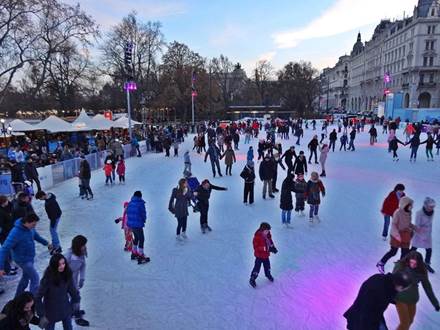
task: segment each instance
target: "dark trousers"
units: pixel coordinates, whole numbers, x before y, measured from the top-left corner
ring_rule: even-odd
[[[260,150],[258,150],[258,160],[265,158],[264,157],[264,151]]]
[[[84,195],[87,197],[88,195],[93,196],[93,193],[90,187],[90,179],[84,179],[86,178],[82,179],[81,178],[80,192],[81,196]],[[82,191],[82,195],[81,193]]]
[[[202,207],[200,210],[200,224],[202,228],[207,226],[208,224],[208,210],[210,210],[206,207]]]
[[[226,175],[232,175],[231,171],[232,169],[232,165],[226,165]]]
[[[218,159],[216,160],[211,160],[211,164],[213,175],[214,176],[216,175],[216,171],[215,167],[217,167],[218,174],[221,175],[220,164],[219,165],[219,161]]]
[[[430,264],[431,260],[432,252],[432,248],[426,248],[428,249],[424,249],[426,250],[425,261],[426,264]],[[419,248],[413,246],[411,249],[411,251],[415,251]]]
[[[412,159],[412,158],[416,159],[417,157],[418,146],[416,147],[411,147],[411,154],[410,158]]]
[[[125,175],[119,175],[119,182],[125,182]]]
[[[248,201],[248,196],[249,198],[249,203],[252,204],[254,203],[254,182],[245,182],[244,187],[244,202],[247,203]]]
[[[141,153],[139,145],[138,145],[135,147],[137,152],[137,157],[141,157]]]
[[[300,211],[304,211],[305,207],[305,198],[297,197],[296,198],[295,210],[296,212]]]
[[[351,139],[350,137],[349,146],[348,150],[350,150],[355,151],[354,140],[355,139]]]
[[[178,149],[175,148],[174,151],[174,156],[177,157],[178,155]]]
[[[36,183],[37,187],[37,191],[41,191],[41,186],[40,182],[38,178],[34,178],[30,179],[32,186],[34,182]]]
[[[165,148],[165,152],[166,152],[165,156],[168,157],[170,156],[170,148]]]
[[[391,247],[389,251],[385,254],[381,260],[382,263],[385,264],[391,258],[396,255],[399,248]],[[410,250],[409,248],[401,248],[401,255],[400,259],[403,259]]]
[[[273,192],[276,188],[277,178],[277,169],[274,173],[274,176],[272,178],[272,190]]]
[[[187,224],[187,217],[180,217],[182,218],[177,218],[178,224],[176,232],[177,235],[180,235],[181,231],[184,232],[186,232]]]
[[[310,152],[309,161],[310,164],[313,155],[314,155],[315,161],[316,164],[317,162],[317,151],[316,149],[312,149]]]
[[[144,235],[143,228],[131,228],[134,236],[133,245],[138,247],[139,249],[143,249],[144,247],[144,243],[145,239]]]
[[[330,148],[334,153],[335,146],[335,142],[337,141],[333,140],[330,140],[329,146],[329,150]]]
[[[105,183],[107,184],[109,182],[112,184],[113,183],[111,175],[107,176],[106,175],[106,179]]]
[[[397,152],[398,151],[394,149],[392,150],[393,152],[393,158],[398,158]]]
[[[270,262],[269,258],[264,259],[260,258],[256,258],[255,261],[254,267],[252,271],[251,276],[252,279],[256,279],[258,277],[261,267],[261,265],[263,265],[264,271],[266,277],[271,277],[270,269]]]

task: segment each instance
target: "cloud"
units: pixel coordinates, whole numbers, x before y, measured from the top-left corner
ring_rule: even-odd
[[[277,53],[274,51],[269,51],[271,52],[264,53],[259,56],[257,60],[257,62],[264,61],[272,61],[274,57],[275,57]]]
[[[273,62],[274,58],[276,57],[277,53],[276,51],[269,51],[265,53],[263,53],[253,58],[246,60],[242,61],[242,64],[241,62],[243,68],[250,77],[253,73],[256,67],[257,63],[266,60],[272,62]],[[275,63],[271,63],[272,65]],[[275,70],[277,69],[276,67]]]
[[[337,1],[320,16],[305,26],[281,32],[273,33],[272,38],[277,48],[294,48],[300,43],[305,40],[334,36],[346,32],[371,24],[375,24],[384,18],[402,17],[405,9],[407,14],[412,13],[412,9],[415,4],[415,0],[335,0]]]

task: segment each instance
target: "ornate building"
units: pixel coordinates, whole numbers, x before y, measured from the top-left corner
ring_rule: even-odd
[[[384,20],[377,26],[370,41],[362,42],[360,33],[350,55],[341,57],[335,67],[324,69],[321,78],[321,109],[326,108],[340,108],[355,112],[374,111],[377,107],[379,102],[385,101],[386,94],[402,94],[402,108],[440,108],[440,0],[419,0],[417,5],[414,9],[413,16],[396,21]]]

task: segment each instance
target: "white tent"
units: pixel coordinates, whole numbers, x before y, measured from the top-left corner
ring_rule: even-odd
[[[11,126],[13,132],[20,132],[33,131],[38,129],[33,125],[27,123],[19,119],[16,119],[12,121],[8,124]]]
[[[92,118],[92,122],[93,120],[95,126],[99,128],[96,129],[101,130],[108,130],[113,126],[113,122],[105,117],[105,116],[101,114],[97,114]]]
[[[42,130],[46,130],[52,133],[63,132],[70,132],[74,129],[72,129],[72,125],[65,121],[53,115],[52,115],[47,118],[35,126],[36,129]]]
[[[71,125],[72,127],[72,131],[89,131],[98,129],[95,121],[94,121],[88,116],[84,110],[82,110],[79,115],[74,121]]]
[[[128,118],[124,116],[125,117],[122,117],[113,122],[113,124],[112,126],[116,128],[123,128],[127,129],[129,126],[129,122]],[[141,124],[143,123],[132,120],[131,119],[131,124],[132,126],[137,125],[143,125]]]

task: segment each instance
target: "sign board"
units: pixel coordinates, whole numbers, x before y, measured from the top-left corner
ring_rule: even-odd
[[[11,181],[11,174],[9,173],[7,174],[0,174],[0,194],[3,195],[13,195],[14,193],[13,186],[12,188]]]

